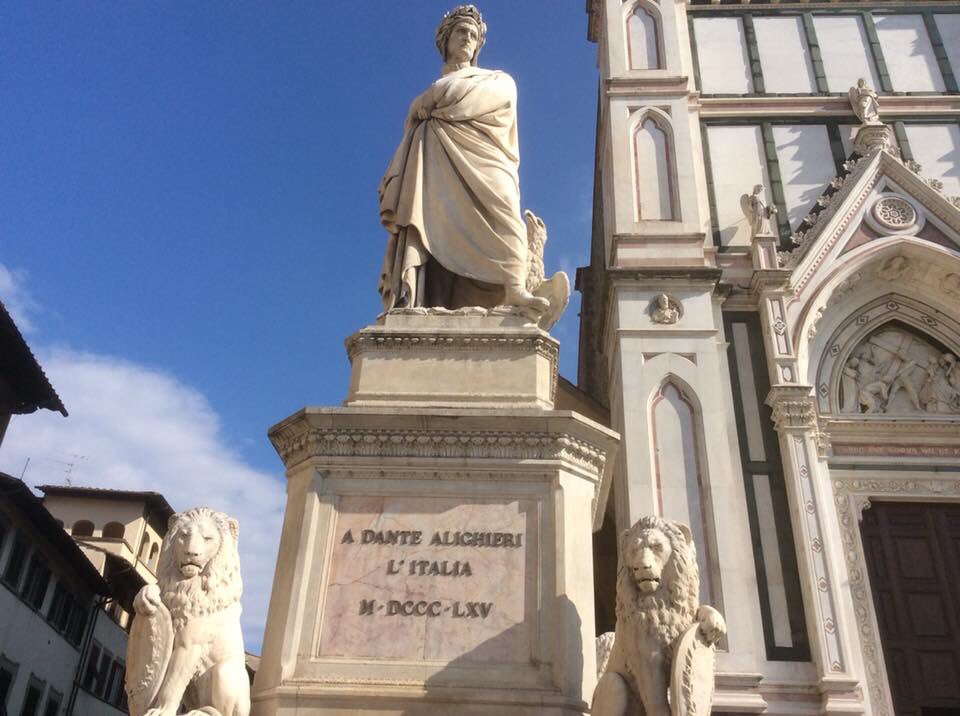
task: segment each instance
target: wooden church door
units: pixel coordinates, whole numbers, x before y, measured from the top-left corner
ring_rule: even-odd
[[[944,714],[960,714],[960,504],[899,503],[876,501],[864,512],[861,527],[868,571],[875,605],[891,691],[897,716],[940,716]]]

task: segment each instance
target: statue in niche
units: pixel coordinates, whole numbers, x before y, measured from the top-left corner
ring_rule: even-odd
[[[909,414],[913,413],[960,414],[960,367],[954,354],[946,352],[906,331],[888,327],[871,335],[854,350],[841,371],[841,412],[857,414]]]
[[[764,187],[758,184],[754,186],[751,194],[742,194],[740,201],[741,208],[749,224],[752,238],[759,236],[772,236],[769,224],[769,220],[778,213],[776,207],[772,205],[766,205],[760,197]]]
[[[879,114],[879,101],[877,93],[869,86],[864,78],[859,78],[855,86],[849,89],[848,94],[851,106],[862,125],[881,125]]]
[[[144,586],[134,599],[135,614],[128,642],[125,686],[131,716],[176,716],[179,712],[191,716],[248,716],[251,705],[240,620],[242,587],[237,546],[238,522],[222,513],[201,506],[173,515],[161,547],[157,570],[158,583]]]
[[[679,321],[682,311],[681,303],[667,293],[660,293],[654,300],[651,306],[651,318],[655,323],[667,325],[672,325]]]
[[[487,28],[477,7],[463,4],[445,14],[435,33],[435,44],[443,59],[441,77],[412,101],[406,117],[404,135],[378,187],[381,222],[389,234],[378,286],[385,312],[398,308],[518,307],[541,317],[540,326],[556,321],[569,296],[569,281],[562,271],[544,282],[541,256],[546,233],[543,222],[530,212],[521,217],[518,170],[517,95],[515,81],[503,71],[477,68],[477,55],[484,43]]]
[[[714,686],[715,645],[727,631],[723,616],[711,607],[698,604],[699,580],[695,546],[688,526],[654,516],[642,518],[620,537],[616,606],[617,624],[612,640],[609,633],[598,638],[598,654],[603,663],[597,663],[600,679],[593,697],[591,712],[592,716],[707,716],[711,711]]]

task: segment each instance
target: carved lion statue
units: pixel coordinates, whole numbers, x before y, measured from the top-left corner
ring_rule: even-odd
[[[594,694],[591,712],[592,716],[705,716],[710,713],[713,691],[715,645],[727,630],[721,615],[710,606],[698,605],[699,579],[695,548],[689,528],[683,524],[648,515],[620,536],[616,605],[617,625],[613,635],[605,634],[598,638],[598,665],[600,680]]]
[[[249,716],[250,694],[240,622],[242,584],[237,546],[238,522],[227,515],[202,506],[173,515],[161,548],[157,571],[159,583],[143,587],[134,600],[135,617],[128,642],[126,684],[130,716],[175,716],[183,704],[190,716]]]

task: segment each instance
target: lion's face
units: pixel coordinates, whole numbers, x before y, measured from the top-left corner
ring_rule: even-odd
[[[654,528],[641,530],[628,545],[625,561],[636,583],[638,590],[643,594],[652,594],[656,592],[660,585],[665,565],[669,562],[672,554],[672,547],[669,539],[661,530]]]
[[[183,577],[188,578],[196,577],[203,572],[211,561],[220,551],[222,544],[222,537],[214,520],[209,515],[202,515],[181,526],[174,539],[174,549],[176,561],[176,565]]]
[[[684,524],[655,516],[644,516],[621,534],[617,589],[617,604],[618,630],[620,621],[635,625],[645,633],[653,634],[662,644],[671,643],[682,630],[691,623],[697,610],[699,585],[695,548],[689,528]]]
[[[209,508],[199,507],[172,516],[169,521],[167,534],[162,543],[157,571],[157,575],[163,602],[171,612],[175,629],[179,629],[188,617],[215,612],[239,601],[242,590],[239,555],[237,549],[238,527],[236,520]]]

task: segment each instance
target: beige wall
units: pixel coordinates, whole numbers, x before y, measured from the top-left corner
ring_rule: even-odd
[[[153,545],[159,545],[162,537],[144,517],[145,506],[143,501],[107,499],[92,497],[83,497],[59,495],[51,495],[44,500],[44,504],[54,517],[63,522],[64,528],[68,533],[72,533],[72,528],[79,520],[88,520],[94,524],[93,538],[101,538],[104,526],[111,522],[118,522],[124,525],[124,542],[129,551],[120,555],[132,561],[133,556],[138,557],[150,567],[152,572],[155,565],[155,558],[150,561],[149,557],[153,550]],[[143,550],[145,538],[147,542],[147,549]]]

